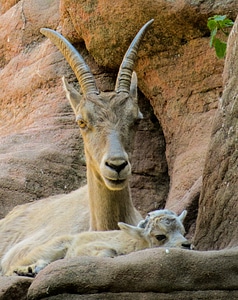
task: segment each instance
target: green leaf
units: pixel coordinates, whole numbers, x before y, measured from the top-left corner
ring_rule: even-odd
[[[225,19],[222,23],[223,27],[230,27],[234,25],[234,22],[233,21],[229,19]]]
[[[214,39],[216,35],[217,31],[217,28],[215,28],[211,31],[210,40],[210,47],[214,46],[213,45]]]
[[[207,25],[207,26],[209,29],[211,31],[217,28],[217,23],[213,20],[208,20]]]
[[[221,41],[217,38],[214,38],[213,43],[213,44],[215,48],[216,54],[218,58],[223,58],[225,57],[226,49],[226,43],[225,43]]]
[[[216,15],[212,17],[211,17],[214,21],[218,22],[222,22],[223,21],[226,19],[226,15]]]
[[[218,58],[224,58],[226,51],[226,43],[221,41],[220,39],[216,38],[216,33],[217,35],[218,29],[223,34],[228,37],[229,31],[228,30],[224,30],[228,27],[229,27],[233,26],[234,22],[226,17],[226,15],[214,15],[213,17],[209,17],[207,23],[207,27],[209,28],[210,32],[210,47],[214,46],[216,53],[216,54]]]

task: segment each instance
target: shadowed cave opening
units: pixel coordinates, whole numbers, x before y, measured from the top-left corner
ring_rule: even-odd
[[[132,154],[132,177],[130,183],[133,201],[136,206],[141,212],[144,217],[149,211],[164,208],[169,189],[169,179],[167,162],[165,154],[166,146],[163,131],[159,122],[154,113],[153,108],[147,98],[138,89],[138,103],[144,119],[140,121],[135,137],[134,148]]]

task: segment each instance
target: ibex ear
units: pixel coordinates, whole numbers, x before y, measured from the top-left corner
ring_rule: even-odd
[[[133,71],[131,81],[130,90],[130,94],[132,97],[137,99],[137,76],[135,71]]]
[[[145,229],[134,226],[121,222],[118,223],[119,228],[128,234],[135,238],[141,238],[143,236],[144,230]]]
[[[187,214],[187,210],[184,210],[178,217],[183,224],[185,218]]]
[[[66,96],[70,103],[72,108],[73,109],[75,114],[77,114],[77,107],[79,104],[82,98],[82,95],[78,92],[71,86],[70,86],[65,78],[66,77],[62,77],[63,87],[66,93]]]

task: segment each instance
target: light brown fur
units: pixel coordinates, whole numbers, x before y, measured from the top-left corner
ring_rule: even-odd
[[[20,275],[35,275],[49,263],[62,258],[71,258],[77,256],[106,256],[111,257],[131,253],[131,252],[154,247],[178,247],[189,246],[188,242],[184,237],[185,232],[182,223],[186,215],[186,211],[179,216],[167,210],[154,211],[144,222],[139,225],[143,227],[137,227],[123,223],[118,223],[121,230],[107,231],[106,232],[100,231],[85,232],[74,235],[65,235],[57,237],[37,247],[20,257],[16,254],[16,260],[12,259],[11,264],[8,264],[8,253],[3,259],[3,270],[5,275],[12,275],[16,273]]]

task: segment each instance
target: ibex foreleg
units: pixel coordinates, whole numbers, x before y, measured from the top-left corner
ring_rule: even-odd
[[[10,276],[15,274],[25,276],[31,276],[33,277],[48,264],[56,260],[64,258],[72,242],[73,237],[70,234],[65,236],[61,236],[54,239],[42,245],[35,248],[31,251],[23,258],[19,259],[9,270],[5,275]]]

